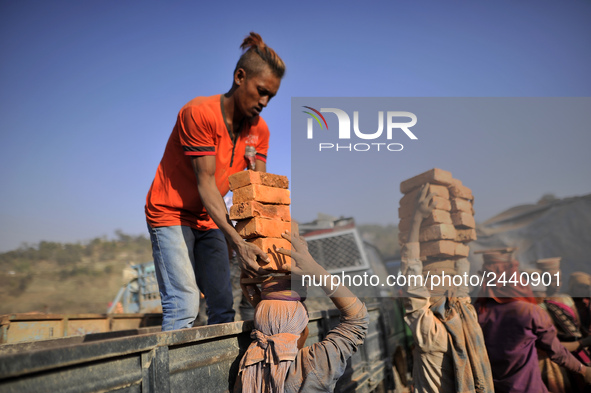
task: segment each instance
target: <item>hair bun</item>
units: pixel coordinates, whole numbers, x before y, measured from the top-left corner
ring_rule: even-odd
[[[254,32],[250,32],[250,34],[246,37],[245,38],[240,46],[240,48],[246,51],[247,50],[253,47],[255,47],[261,49],[265,47],[265,43],[260,35]]]
[[[238,62],[234,71],[234,74],[239,68],[243,68],[248,74],[259,74],[267,65],[271,70],[278,78],[282,78],[285,72],[285,65],[282,59],[278,56],[274,50],[266,45],[260,35],[254,32],[251,32],[243,41],[240,47],[243,51],[243,53]]]

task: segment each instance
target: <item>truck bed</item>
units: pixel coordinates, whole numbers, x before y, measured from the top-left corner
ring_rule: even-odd
[[[114,331],[135,329],[143,327],[161,326],[162,314],[151,314],[90,314],[40,314],[22,313],[15,314],[0,315],[0,344],[8,344],[73,336],[81,336],[94,333],[102,333]]]
[[[0,391],[5,392],[148,392],[155,393],[201,391],[210,393],[232,391],[240,358],[251,341],[252,320],[231,323],[199,327],[169,332],[154,332],[157,328],[140,328],[117,332],[96,334],[26,343],[0,345]],[[391,382],[391,364],[388,360],[386,331],[379,304],[367,305],[370,316],[370,327],[365,343],[351,359],[346,372],[340,380],[336,390],[343,392],[365,392],[380,391]],[[321,340],[331,328],[339,324],[339,314],[336,310],[310,312],[308,345]]]

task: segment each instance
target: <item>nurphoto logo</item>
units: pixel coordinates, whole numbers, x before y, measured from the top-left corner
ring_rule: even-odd
[[[400,131],[413,141],[419,138],[409,129],[417,123],[417,116],[411,112],[403,111],[387,111],[384,117],[384,111],[378,111],[378,129],[374,132],[365,132],[359,129],[359,111],[353,111],[353,133],[356,138],[364,140],[372,140],[385,139],[382,135],[384,132],[384,122],[386,122],[386,127],[385,142],[357,143],[331,143],[325,142],[319,143],[319,151],[325,151],[329,150],[340,151],[368,151],[372,150],[383,151],[401,151],[404,146],[400,143],[396,143],[390,142],[396,134]],[[314,139],[314,128],[317,123],[321,130],[329,130],[328,124],[326,119],[322,113],[332,113],[336,115],[338,122],[338,140],[351,140],[352,136],[351,129],[351,120],[349,114],[343,110],[338,108],[321,108],[318,110],[308,106],[303,106],[306,110],[302,112],[312,116],[307,118],[307,139]]]

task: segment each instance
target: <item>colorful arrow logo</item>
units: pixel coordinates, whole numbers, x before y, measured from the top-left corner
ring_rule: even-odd
[[[327,122],[326,121],[322,114],[317,110],[311,107],[306,106],[302,106],[314,112],[315,113],[307,112],[309,111],[304,111],[302,112],[310,115],[317,121],[321,128],[322,130],[323,126],[322,123],[321,123],[319,118],[314,114],[316,114],[323,120],[324,124],[328,130]]]

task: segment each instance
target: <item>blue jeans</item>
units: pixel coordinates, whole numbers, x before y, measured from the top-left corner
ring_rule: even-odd
[[[162,303],[163,313],[162,331],[166,331],[192,327],[199,311],[199,289],[203,292],[207,305],[208,325],[229,322],[233,322],[235,313],[233,309],[233,298],[230,280],[230,271],[228,250],[224,234],[218,229],[199,231],[187,226],[152,227],[148,225],[151,241],[156,274]]]

